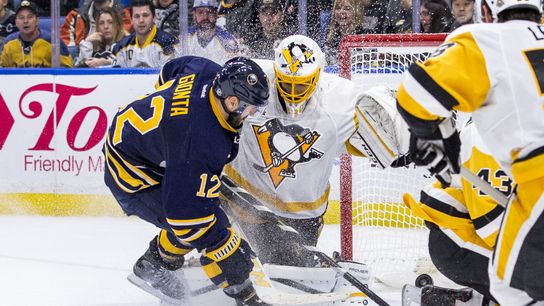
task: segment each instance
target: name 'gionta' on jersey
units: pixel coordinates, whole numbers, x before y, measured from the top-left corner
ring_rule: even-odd
[[[241,135],[238,157],[225,168],[225,172],[237,183],[262,200],[264,204],[278,215],[289,218],[311,218],[321,216],[326,210],[330,190],[329,179],[335,158],[347,149],[351,153],[361,155],[346,142],[356,129],[355,114],[355,106],[363,93],[353,82],[334,75],[322,73],[315,91],[309,100],[304,111],[295,118],[291,117],[282,109],[274,82],[274,71],[271,62],[258,62],[267,74],[270,82],[270,94],[269,103],[263,113],[246,119]]]
[[[161,185],[162,201],[167,220],[177,236],[189,242],[202,236],[215,222],[215,213],[218,208],[219,198],[220,175],[225,164],[235,157],[237,150],[238,133],[223,118],[211,92],[211,83],[221,67],[212,61],[195,57],[184,57],[183,69],[163,81],[154,92],[121,108],[113,119],[104,148],[106,160],[106,184],[117,194],[137,193]]]
[[[437,225],[441,231],[460,247],[469,249],[489,258],[494,247],[503,214],[504,208],[493,199],[459,175],[455,175],[451,186],[444,189],[439,181],[423,187],[419,204],[410,194],[405,194],[403,200],[414,214]],[[462,141],[461,154],[461,163],[468,169],[483,179],[506,196],[510,196],[514,188],[514,184],[510,178],[490,154],[470,119],[468,123],[462,130],[460,136]]]
[[[473,112],[472,117],[482,138],[495,158],[508,173],[512,173],[512,165],[517,161],[525,160],[538,156],[544,161],[544,72],[544,26],[528,21],[514,20],[503,23],[493,24],[474,24],[461,27],[449,35],[446,40],[426,61],[411,66],[398,92],[398,105],[409,114],[417,119],[432,120],[451,116],[452,109],[468,112]],[[533,177],[544,171],[544,165],[531,169],[523,169],[516,179]]]

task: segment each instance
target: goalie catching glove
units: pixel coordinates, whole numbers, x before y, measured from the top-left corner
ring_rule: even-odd
[[[358,102],[355,111],[358,125],[356,131],[349,140],[350,144],[367,157],[375,164],[382,168],[386,168],[390,166],[398,167],[408,165],[410,161],[408,154],[410,134],[407,126],[395,107],[396,95],[396,91],[384,86],[377,86],[368,90]]]

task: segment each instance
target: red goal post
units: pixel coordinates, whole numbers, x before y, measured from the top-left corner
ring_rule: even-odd
[[[432,180],[418,169],[400,169],[382,170],[372,166],[366,159],[354,157],[344,154],[341,158],[340,173],[341,231],[341,257],[346,260],[357,260],[369,264],[375,272],[375,277],[384,279],[387,272],[394,272],[390,278],[398,278],[398,274],[404,274],[404,270],[427,274],[426,268],[417,272],[415,266],[431,265],[426,248],[422,243],[425,230],[422,220],[411,215],[409,211],[402,203],[402,194],[406,191],[419,198],[419,189]],[[351,79],[360,84],[365,89],[378,85],[385,85],[396,89],[400,84],[403,72],[415,61],[425,59],[439,45],[444,41],[446,34],[400,34],[388,35],[375,34],[373,35],[353,35],[344,37],[340,43],[338,58],[340,76]]]

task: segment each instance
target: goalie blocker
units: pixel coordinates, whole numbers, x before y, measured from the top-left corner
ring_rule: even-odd
[[[358,127],[356,131],[349,140],[350,144],[371,159],[371,161],[382,168],[386,168],[390,166],[397,167],[407,165],[410,161],[407,154],[408,152],[410,135],[408,127],[396,109],[396,91],[384,86],[376,86],[365,92],[364,96],[357,104],[355,113],[358,123]]]

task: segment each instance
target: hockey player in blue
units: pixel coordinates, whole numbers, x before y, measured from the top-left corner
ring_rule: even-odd
[[[214,284],[219,286],[240,305],[266,305],[258,297],[249,279],[249,274],[253,266],[251,259],[253,252],[247,242],[232,229],[226,216],[219,205],[220,175],[225,164],[231,161],[237,154],[238,131],[245,118],[267,104],[268,95],[268,83],[265,74],[257,64],[247,58],[239,57],[230,60],[222,67],[204,58],[188,56],[172,60],[164,66],[156,91],[121,108],[113,119],[104,148],[106,163],[105,182],[127,215],[135,215],[159,227],[161,231],[150,243],[149,248],[135,264],[129,280],[141,288],[168,302],[180,304],[183,300],[184,288],[175,271],[183,266],[185,254],[195,249],[202,253],[201,262],[204,270]]]

